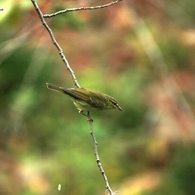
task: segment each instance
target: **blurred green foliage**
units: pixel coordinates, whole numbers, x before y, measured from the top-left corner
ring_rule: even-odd
[[[114,191],[118,190],[125,195],[130,194],[137,185],[140,190],[137,194],[147,195],[152,194],[167,194],[190,195],[195,193],[193,182],[195,168],[194,143],[184,135],[193,136],[193,123],[182,103],[177,104],[177,100],[170,95],[164,96],[164,80],[172,78],[179,73],[189,79],[181,88],[189,99],[194,99],[194,70],[192,65],[194,61],[193,46],[183,43],[179,36],[184,27],[180,28],[180,21],[171,19],[167,15],[177,14],[170,11],[173,4],[166,2],[161,9],[155,4],[156,11],[152,13],[150,9],[155,9],[144,0],[142,5],[137,2],[132,3],[132,7],[137,5],[142,12],[136,14],[141,18],[143,13],[150,22],[151,34],[155,30],[157,44],[171,73],[162,78],[162,73],[145,53],[139,42],[131,24],[137,21],[127,15],[131,10],[131,5],[121,4],[105,9],[88,12],[78,12],[60,15],[55,18],[48,19],[55,36],[63,50],[81,86],[97,89],[116,98],[123,109],[124,113],[114,110],[92,112],[94,130],[98,143],[99,153],[104,170]],[[62,94],[54,93],[47,89],[45,83],[49,82],[66,87],[74,87],[71,77],[61,60],[46,31],[41,24],[33,7],[21,5],[15,2],[1,22],[2,28],[0,39],[0,53],[1,57],[0,62],[0,137],[0,194],[13,195],[65,194],[78,195],[104,194],[105,184],[95,160],[93,145],[86,118],[79,114],[70,100]],[[150,172],[154,170],[158,172],[161,179],[159,185],[147,190],[139,183],[134,183],[134,178],[141,173]],[[67,7],[63,1],[55,6],[55,2],[39,1],[41,7],[45,13]],[[164,21],[160,22],[162,18],[169,24],[165,27],[171,33],[164,35]],[[176,1],[182,9],[186,7],[187,3]],[[191,101],[189,106],[193,111],[195,102]],[[123,193],[123,185],[130,190]],[[182,108],[179,113],[176,109],[178,104]],[[173,132],[173,137],[169,136],[170,127]],[[165,12],[169,6],[167,13],[159,12],[162,8]],[[62,186],[61,190],[57,190],[58,184]],[[131,181],[131,185],[126,185],[127,181]],[[188,146],[182,144],[183,139]],[[178,26],[175,30],[172,26]],[[182,94],[176,93],[177,97]],[[186,118],[182,117],[184,112]]]
[[[181,43],[177,40],[172,37],[169,40],[169,38],[165,40],[160,40],[160,41],[159,45],[163,54],[165,58],[166,60],[167,58],[167,62],[169,65],[169,67],[172,71],[174,68],[174,71],[181,69],[183,69],[187,68],[185,67],[190,65],[190,60],[192,59],[193,51],[189,49],[186,45],[186,47]],[[175,49],[176,48],[178,49]]]
[[[183,195],[187,194],[190,195],[194,194],[195,190],[195,188],[192,181],[194,181],[195,177],[195,165],[194,167],[195,161],[195,148],[194,143],[193,145],[185,147],[185,149],[183,146],[179,145],[178,146],[173,157],[172,156],[172,161],[168,167],[164,172],[164,180],[162,183],[161,187],[153,192],[147,192],[143,194],[145,195],[159,195],[168,194],[166,195],[173,194]]]

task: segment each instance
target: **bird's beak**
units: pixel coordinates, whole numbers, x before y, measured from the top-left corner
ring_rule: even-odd
[[[118,110],[123,111],[123,110],[119,105],[117,106]]]

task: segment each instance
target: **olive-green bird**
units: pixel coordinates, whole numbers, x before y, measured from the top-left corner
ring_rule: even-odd
[[[102,93],[98,91],[93,89],[81,88],[67,88],[59,87],[55,85],[48,83],[46,83],[48,89],[56,91],[61,92],[69,96],[78,110],[79,110],[79,113],[83,114],[83,115],[88,117],[88,120],[94,120],[88,115],[90,114],[85,114],[84,111],[88,111],[87,112],[91,110],[98,110],[113,109],[117,109],[121,111],[123,111],[123,110],[118,104],[116,100],[112,97],[108,95]]]

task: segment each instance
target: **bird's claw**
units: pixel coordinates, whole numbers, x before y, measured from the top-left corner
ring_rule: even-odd
[[[93,122],[93,118],[89,116],[88,117],[87,121],[89,122]]]

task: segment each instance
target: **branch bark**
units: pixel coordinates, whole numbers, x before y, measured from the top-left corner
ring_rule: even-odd
[[[44,14],[43,17],[46,18],[50,18],[58,15],[64,13],[75,11],[90,10],[100,9],[108,7],[118,3],[123,0],[117,0],[115,1],[114,1],[110,3],[102,5],[96,6],[85,7],[75,8],[71,8],[59,11],[55,13],[49,14]]]
[[[40,9],[39,8],[39,7],[35,0],[31,0],[39,16],[44,27],[45,27],[49,34],[53,43],[56,47],[59,52],[59,54],[66,66],[68,71],[69,71],[72,77],[74,84],[77,88],[80,88],[80,86],[77,81],[76,77],[73,70],[71,68],[68,62],[68,61],[65,56],[62,49],[58,43],[57,42],[54,36],[52,31],[49,26],[46,22]]]

